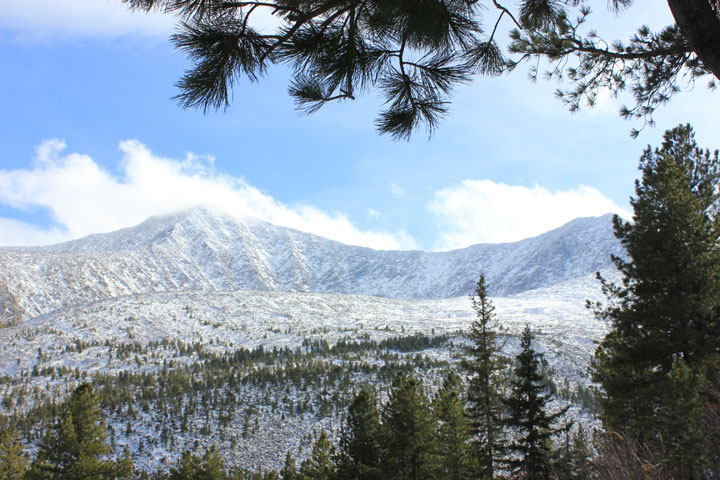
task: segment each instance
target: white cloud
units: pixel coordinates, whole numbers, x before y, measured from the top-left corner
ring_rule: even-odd
[[[277,224],[320,235],[346,243],[381,249],[415,248],[415,242],[404,232],[391,233],[359,230],[343,213],[327,213],[311,205],[285,205],[238,178],[214,172],[212,157],[189,154],[182,161],[155,156],[146,146],[134,140],[120,142],[120,149],[123,153],[120,178],[114,177],[88,156],[76,153],[64,154],[65,143],[56,139],[43,142],[37,149],[37,156],[31,168],[23,170],[0,170],[0,203],[21,210],[40,207],[48,209],[56,225],[43,229],[18,221],[0,218],[0,245],[20,245],[43,244],[80,237],[92,233],[109,231],[137,224],[150,216],[202,205],[225,212],[237,217],[252,216]]]
[[[142,12],[132,12],[119,0],[3,0],[0,4],[0,26],[15,32],[24,40],[43,40],[60,37],[71,38],[134,36],[166,38],[174,29],[174,18],[156,11],[148,13]]]
[[[391,193],[395,196],[399,198],[403,198],[406,197],[406,193],[404,189],[400,186],[392,182],[388,184],[388,187]]]
[[[630,213],[607,198],[594,188],[582,186],[570,190],[553,192],[539,186],[531,188],[509,185],[488,180],[465,180],[460,185],[438,191],[429,206],[430,211],[439,217],[444,228],[438,247],[443,250],[464,247],[478,243],[488,243],[511,242],[538,235],[560,226],[578,217],[602,215],[606,213],[617,213],[630,219]]]
[[[0,5],[0,27],[15,32],[20,39],[27,41],[46,40],[60,38],[80,39],[91,38],[113,38],[125,36],[166,38],[175,31],[177,18],[157,10],[148,12],[140,11],[132,11],[120,0],[1,0]],[[275,28],[278,24],[268,9],[259,9],[253,16],[253,25],[262,30]]]

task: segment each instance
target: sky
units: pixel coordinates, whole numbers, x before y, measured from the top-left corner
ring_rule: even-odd
[[[1,0],[0,13],[0,245],[43,245],[135,225],[148,217],[202,205],[240,217],[251,216],[351,244],[381,249],[449,250],[477,243],[511,242],[540,234],[578,217],[617,213],[628,219],[639,157],[647,145],[659,146],[664,131],[682,123],[692,123],[700,147],[720,148],[720,93],[699,85],[678,95],[655,113],[656,127],[644,129],[636,140],[629,136],[630,129],[643,125],[617,116],[622,100],[603,96],[596,108],[571,114],[552,94],[560,85],[553,81],[529,82],[525,65],[499,78],[479,78],[455,91],[451,112],[431,138],[421,130],[408,143],[377,135],[373,123],[383,101],[373,92],[354,101],[328,105],[312,116],[299,116],[286,92],[290,73],[284,66],[273,67],[258,83],[238,82],[229,109],[206,113],[179,107],[172,97],[178,93],[175,83],[191,64],[167,39],[175,30],[175,18],[159,13],[131,13],[117,0]],[[624,39],[639,25],[664,26],[672,21],[666,5],[652,0],[640,0],[616,18],[597,4],[592,26],[601,33]]]

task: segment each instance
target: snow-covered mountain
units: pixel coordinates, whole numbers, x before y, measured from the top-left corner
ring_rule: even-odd
[[[239,220],[200,207],[182,213],[151,218],[137,226],[46,247],[0,249],[0,324],[15,323],[71,305],[80,305],[120,296],[158,292],[255,290],[358,294],[400,299],[436,299],[462,296],[470,293],[480,273],[485,273],[493,295],[505,295],[548,286],[592,273],[609,265],[611,254],[622,255],[622,247],[613,236],[610,216],[577,219],[557,229],[534,238],[506,244],[483,244],[446,252],[402,251],[382,251],[347,245],[310,234],[253,219]]]

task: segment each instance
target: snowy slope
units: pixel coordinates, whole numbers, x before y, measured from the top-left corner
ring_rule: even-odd
[[[193,291],[136,295],[106,300],[78,307],[67,307],[0,331],[0,340],[6,349],[0,359],[0,375],[12,376],[18,371],[31,369],[39,348],[48,356],[55,357],[57,364],[90,372],[107,370],[106,354],[97,356],[97,361],[67,353],[66,347],[78,341],[101,344],[108,340],[120,343],[145,343],[165,340],[204,344],[209,350],[220,352],[243,348],[299,347],[304,339],[326,340],[330,345],[345,337],[376,340],[418,333],[428,335],[456,334],[461,331],[467,332],[475,316],[467,296],[438,300],[400,300],[356,295],[254,291],[224,292],[202,292]],[[556,360],[567,377],[583,378],[595,345],[607,332],[607,324],[596,319],[585,307],[585,300],[601,299],[599,282],[592,276],[584,276],[552,286],[493,299],[501,332],[517,337],[528,324],[536,334],[540,349]],[[613,273],[606,272],[605,276],[613,280]]]
[[[256,290],[356,294],[402,299],[434,299],[456,297],[470,293],[480,273],[485,272],[493,295],[506,295],[551,285],[591,273],[608,265],[610,254],[622,254],[622,248],[612,234],[610,216],[578,219],[551,232],[515,243],[473,246],[448,252],[380,251],[345,244],[249,218],[242,221],[200,208],[177,214],[151,218],[138,226],[47,247],[0,249],[0,324],[9,324],[50,312],[59,308],[123,296],[156,292]]]

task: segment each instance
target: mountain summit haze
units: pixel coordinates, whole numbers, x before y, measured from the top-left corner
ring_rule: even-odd
[[[357,294],[399,299],[442,299],[470,294],[481,271],[485,273],[493,295],[506,295],[548,286],[592,273],[610,265],[610,254],[623,255],[623,249],[613,235],[611,216],[580,218],[550,232],[514,243],[473,245],[467,248],[443,252],[407,251],[382,251],[347,245],[318,236],[251,218],[241,220],[203,208],[196,208],[175,214],[152,217],[136,226],[45,247],[0,248],[0,324],[11,324],[59,309],[121,296],[158,292],[251,290]]]

